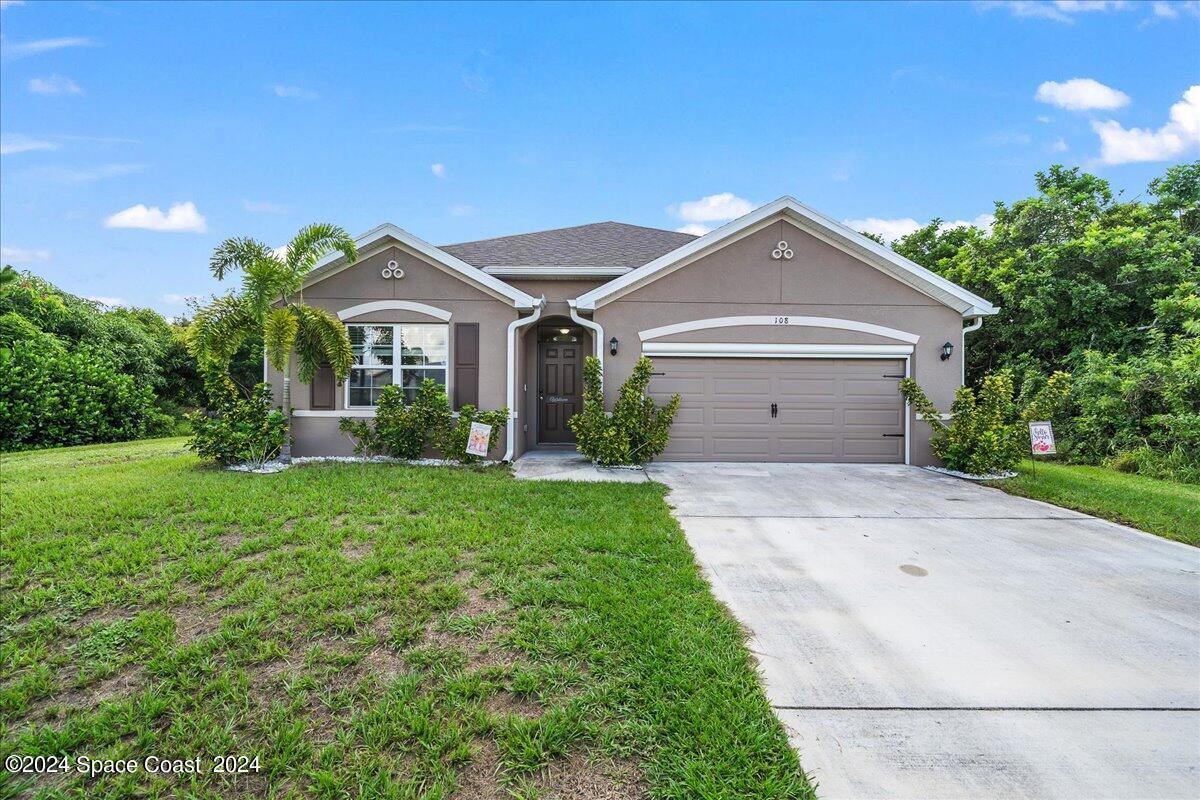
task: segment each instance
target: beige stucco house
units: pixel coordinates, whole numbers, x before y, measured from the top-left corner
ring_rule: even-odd
[[[436,247],[389,223],[358,238],[359,260],[349,265],[338,253],[319,264],[304,283],[304,300],[332,311],[348,326],[356,361],[348,380],[338,384],[326,369],[309,386],[293,381],[295,455],[331,455],[352,453],[352,442],[337,430],[341,416],[371,416],[381,387],[391,382],[414,388],[425,376],[444,382],[453,404],[512,410],[499,450],[509,460],[531,449],[571,447],[572,437],[565,421],[580,407],[582,358],[590,354],[602,359],[609,403],[641,354],[649,355],[656,366],[650,394],[663,398],[679,392],[683,398],[664,460],[931,463],[928,426],[917,419],[896,391],[901,376],[915,376],[938,407],[947,408],[963,377],[965,335],[998,309],[979,297],[786,196],[702,236],[609,222]],[[282,376],[268,368],[266,378],[279,391]]]

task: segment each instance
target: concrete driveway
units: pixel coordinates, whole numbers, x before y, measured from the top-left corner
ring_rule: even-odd
[[[770,699],[823,798],[1200,798],[1200,551],[1097,519],[911,467],[834,465],[658,464],[648,474],[672,488],[668,498],[719,597],[752,632],[751,648],[759,659]]]

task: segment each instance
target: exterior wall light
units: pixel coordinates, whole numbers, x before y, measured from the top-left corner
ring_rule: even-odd
[[[617,337],[613,336],[609,342],[609,346],[610,354],[614,356],[618,354],[618,347],[619,343]]]
[[[946,342],[942,347],[940,357],[944,361],[950,359],[953,351],[953,347],[952,343]]]

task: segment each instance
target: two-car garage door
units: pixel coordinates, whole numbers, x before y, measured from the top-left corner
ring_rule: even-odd
[[[760,359],[655,357],[655,374],[648,393],[661,403],[677,392],[683,399],[671,433],[671,443],[662,457],[666,460],[900,463],[904,461],[904,404],[896,386],[904,373],[904,361],[865,359]]]

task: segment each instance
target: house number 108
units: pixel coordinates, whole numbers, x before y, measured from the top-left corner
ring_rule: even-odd
[[[774,318],[774,324],[781,325],[785,325],[789,324],[789,317],[785,316],[778,316]]]

